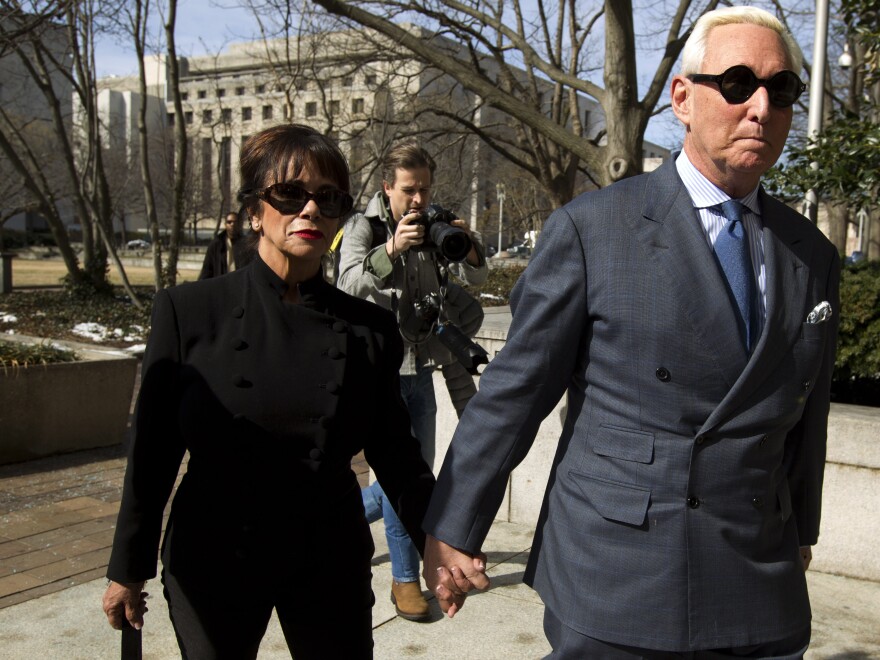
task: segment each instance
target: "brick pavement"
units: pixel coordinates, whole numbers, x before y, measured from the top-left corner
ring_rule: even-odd
[[[106,570],[120,498],[125,467],[125,454],[122,444],[114,447],[84,451],[0,467],[0,609],[102,577]],[[360,453],[353,459],[352,466],[362,486],[366,485],[369,469]]]

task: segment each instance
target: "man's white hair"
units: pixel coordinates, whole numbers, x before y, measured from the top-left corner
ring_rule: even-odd
[[[751,24],[766,27],[779,34],[792,70],[799,75],[803,65],[803,53],[791,34],[775,16],[763,9],[747,6],[722,8],[707,12],[700,17],[695,26],[682,51],[682,74],[700,73],[702,64],[705,58],[709,34],[713,28],[724,25],[741,24]]]

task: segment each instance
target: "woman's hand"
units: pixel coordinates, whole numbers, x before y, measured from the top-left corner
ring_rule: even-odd
[[[139,631],[144,625],[144,615],[148,610],[146,603],[147,592],[142,592],[144,582],[126,584],[110,581],[103,597],[103,609],[112,628],[120,630],[129,625]]]

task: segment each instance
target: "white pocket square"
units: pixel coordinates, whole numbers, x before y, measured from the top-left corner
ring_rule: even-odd
[[[832,315],[832,310],[831,306],[827,301],[823,301],[816,306],[808,315],[806,321],[807,324],[816,324],[827,321]]]

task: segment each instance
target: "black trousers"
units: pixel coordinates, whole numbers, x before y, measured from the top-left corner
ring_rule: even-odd
[[[297,660],[340,658],[359,660],[372,658],[372,620],[371,559],[374,547],[357,491],[358,516],[347,520],[316,519],[298,528],[303,533],[254,538],[251,544],[212,542],[202,545],[193,538],[194,525],[172,524],[163,552],[162,583],[182,657],[189,660],[245,660],[255,658],[274,608],[289,648]]]
[[[784,639],[754,646],[684,652],[659,651],[610,643],[584,635],[562,623],[549,609],[545,607],[544,624],[545,634],[553,650],[547,658],[551,660],[582,660],[586,658],[593,660],[716,660],[741,658],[771,660],[800,660],[806,652],[810,641],[811,631],[809,625],[805,630]]]

